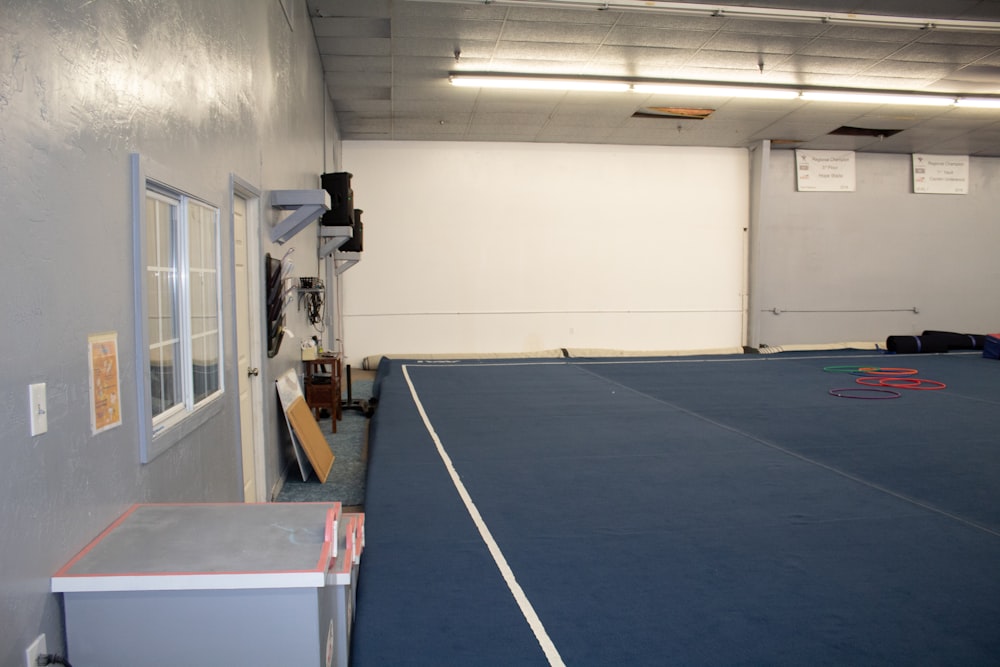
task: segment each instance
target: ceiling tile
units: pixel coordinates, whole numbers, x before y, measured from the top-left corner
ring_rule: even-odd
[[[895,60],[929,63],[952,63],[959,64],[977,61],[996,52],[996,49],[992,47],[945,44],[916,43],[908,45],[891,56]]]
[[[609,11],[580,10],[522,7],[511,6],[507,16],[508,20],[521,22],[556,23],[589,23],[599,25],[611,25],[617,22],[621,16],[621,12]]]
[[[355,38],[333,37],[317,37],[316,41],[321,55],[370,56],[390,56],[390,39],[384,38]]]
[[[388,18],[328,18],[316,17],[312,20],[314,31],[317,37],[353,37],[358,38],[373,37],[386,38],[390,37],[390,22]]]
[[[822,37],[811,41],[795,52],[799,55],[810,56],[849,57],[879,60],[890,56],[901,48],[898,43],[886,42],[871,40],[858,40],[836,39]]]
[[[592,44],[568,44],[501,41],[496,48],[496,56],[503,59],[518,60],[543,60],[556,62],[563,61],[588,61],[596,51],[596,46]]]
[[[841,74],[856,74],[866,70],[871,65],[870,61],[859,58],[811,56],[801,56],[797,55],[783,61],[770,69],[784,71]]]
[[[592,62],[613,65],[621,66],[623,72],[633,73],[633,70],[671,68],[677,67],[689,60],[697,49],[662,48],[630,46],[602,45],[593,56]],[[639,75],[636,70],[635,75]]]
[[[392,84],[392,74],[385,72],[378,73],[364,72],[353,72],[331,71],[326,73],[325,78],[327,85],[333,89],[348,88],[366,88],[379,87],[380,89],[389,90]]]
[[[939,44],[949,44],[974,46],[988,46],[1000,49],[1000,32],[968,32],[946,31],[930,31],[920,36],[918,43]]]
[[[835,24],[822,36],[834,39],[857,40],[870,40],[906,44],[918,40],[922,34],[913,29],[875,28],[852,25]]]
[[[488,41],[493,42],[499,38],[505,22],[498,20],[483,20],[445,19],[421,16],[404,19],[394,19],[392,26],[392,36],[398,38],[445,39],[452,41],[456,40]]]
[[[687,16],[645,11],[637,11],[633,12],[620,12],[615,23],[622,26],[639,26],[656,29],[670,29],[680,31],[697,31],[713,33],[729,25],[731,21],[706,15],[700,16]]]
[[[569,127],[556,125],[550,125],[541,129],[535,136],[535,141],[546,142],[571,143],[581,143],[581,137],[586,137],[586,143],[604,143],[612,133],[612,128],[582,128],[574,126]]]
[[[390,100],[353,99],[345,98],[341,98],[334,101],[334,107],[339,117],[342,112],[357,112],[365,114],[380,114],[378,113],[391,114],[393,105]],[[330,91],[332,97],[335,91]]]
[[[919,16],[925,18],[976,18],[1000,21],[1000,0],[808,0],[750,0],[716,3],[688,0],[705,13],[683,16],[661,12],[537,7],[486,2],[429,2],[410,0],[307,0],[330,94],[343,139],[403,139],[584,142],[665,145],[745,146],[760,138],[804,140],[800,146],[814,148],[850,146],[854,150],[919,152],[933,146],[959,148],[970,154],[1000,154],[1000,111],[875,106],[646,95],[462,89],[447,84],[449,72],[502,72],[649,79],[662,78],[736,83],[1000,95],[1000,33],[878,28],[834,23],[756,20],[709,16],[709,11],[738,5],[846,13]],[[636,110],[650,104],[710,107],[715,112],[705,121],[663,121],[632,118]],[[863,127],[898,126],[904,131],[883,141],[826,136],[831,129],[853,124]]]
[[[451,38],[394,37],[392,41],[392,55],[399,57],[425,57],[454,58],[455,50],[459,50],[463,57],[486,59],[492,57],[495,47],[495,41],[466,39],[457,37]]]
[[[331,88],[331,97],[335,102],[342,99],[386,100],[391,99],[390,88],[386,87],[366,86],[347,86],[339,85]]]
[[[542,42],[576,44],[601,44],[607,36],[608,30],[607,26],[582,23],[561,23],[509,21],[504,24],[501,39],[505,41],[520,42]]]
[[[864,69],[862,73],[868,77],[882,77],[933,80],[945,77],[955,72],[956,66],[952,64],[921,61],[904,61],[892,59],[879,61]]]
[[[704,49],[694,53],[685,65],[689,67],[742,70],[750,70],[757,74],[761,72],[761,62],[763,61],[766,67],[770,67],[767,62],[773,59],[753,50],[734,52]],[[785,56],[776,58],[778,63],[785,62]]]
[[[438,19],[483,20],[504,20],[510,11],[506,6],[484,3],[473,5],[469,4],[418,2],[400,1],[398,0],[392,3],[392,15],[393,21],[404,20],[412,17]]]
[[[713,32],[693,30],[688,31],[659,29],[636,26],[618,26],[611,30],[608,34],[605,44],[623,46],[635,46],[680,49],[700,48],[713,36]]]
[[[391,0],[306,0],[310,16],[317,18],[338,16],[343,17],[388,17],[391,5]]]
[[[323,69],[328,72],[334,71],[347,72],[367,72],[371,73],[388,72],[392,70],[392,59],[387,56],[350,56],[322,55]]]

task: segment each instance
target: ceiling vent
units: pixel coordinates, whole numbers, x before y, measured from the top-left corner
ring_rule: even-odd
[[[883,139],[895,135],[903,130],[898,129],[885,129],[863,128],[848,126],[842,126],[828,133],[831,135],[848,136],[870,137]]]
[[[675,107],[647,107],[634,112],[632,116],[634,118],[686,119],[693,120],[701,120],[707,118],[716,110],[712,109],[702,109]]]

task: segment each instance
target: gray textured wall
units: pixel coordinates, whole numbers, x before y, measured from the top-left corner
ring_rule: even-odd
[[[0,666],[23,665],[23,649],[40,632],[46,633],[50,650],[62,650],[62,619],[57,597],[48,593],[50,575],[135,501],[239,501],[242,491],[235,389],[230,252],[223,250],[227,390],[222,411],[200,429],[146,466],[138,461],[129,154],[135,152],[195,185],[195,194],[220,206],[224,249],[230,246],[229,178],[232,172],[262,190],[265,202],[271,189],[316,188],[323,169],[334,170],[336,135],[324,98],[322,71],[304,2],[293,0],[289,19],[278,0],[103,0],[99,1],[0,0],[0,198],[3,214],[0,270],[3,286],[3,325],[0,331],[2,418],[0,422]],[[90,333],[118,332],[124,424],[96,436],[91,436],[86,345]],[[297,363],[298,346],[290,340],[262,371],[269,489],[287,462],[287,435],[276,410],[272,379]],[[304,232],[283,248],[269,244],[265,227],[261,251],[279,255],[295,246],[296,275],[321,275],[315,253],[315,233]],[[48,393],[48,433],[29,436],[28,384],[45,381]],[[303,334],[309,328],[292,306],[289,325]],[[265,205],[261,222],[272,224],[278,215]]]
[[[796,192],[794,150],[772,150],[758,214],[753,230],[751,344],[779,345],[828,343],[848,341],[884,341],[889,334],[915,334],[930,329],[986,334],[1000,327],[1000,265],[995,258],[1000,239],[1000,159],[971,158],[968,195],[913,194],[910,155],[857,153],[856,158],[856,192]]]

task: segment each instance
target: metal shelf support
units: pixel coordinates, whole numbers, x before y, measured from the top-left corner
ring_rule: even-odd
[[[340,275],[359,262],[361,257],[361,252],[338,252],[334,254],[335,264],[335,275]]]
[[[329,239],[321,243],[319,250],[319,258],[322,259],[327,257],[349,240],[353,238],[353,228],[349,226],[335,226],[325,227],[321,226],[319,232],[320,239]]]
[[[293,210],[293,213],[273,227],[270,232],[272,242],[283,244],[296,234],[331,208],[331,201],[329,193],[321,188],[314,190],[276,190],[271,192],[271,206],[276,209],[283,210]]]

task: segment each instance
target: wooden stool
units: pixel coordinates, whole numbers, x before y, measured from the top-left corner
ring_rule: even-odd
[[[315,418],[319,423],[322,408],[328,410],[331,417],[331,432],[337,432],[337,423],[342,417],[341,394],[341,358],[336,355],[326,355],[310,360],[304,360],[304,375],[303,380],[305,401],[312,410]]]

